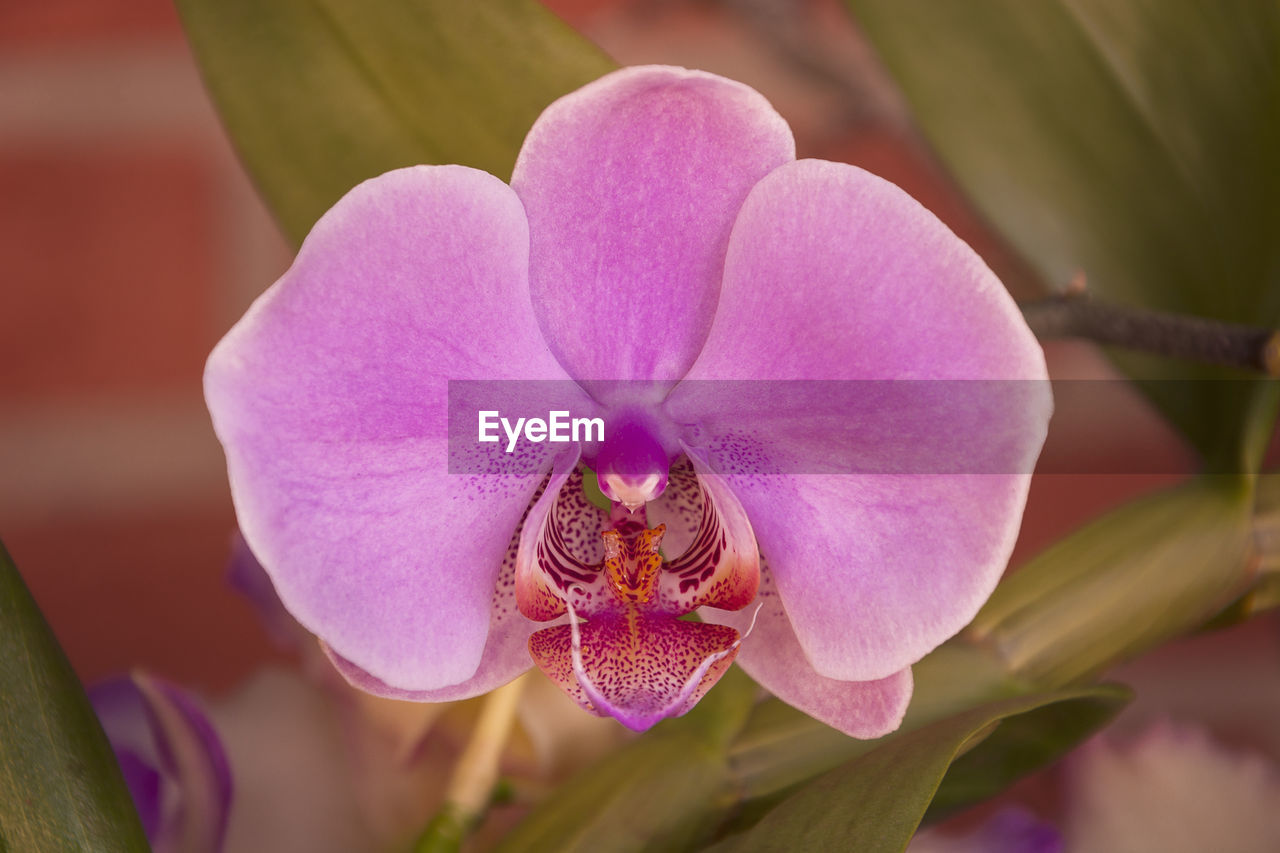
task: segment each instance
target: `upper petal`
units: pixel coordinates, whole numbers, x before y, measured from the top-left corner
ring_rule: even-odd
[[[227,456],[231,489],[243,533],[291,614],[344,658],[396,689],[429,690],[463,682],[475,674],[489,632],[494,586],[512,533],[551,462],[547,445],[522,445],[522,452],[503,455],[493,473],[449,473],[448,379],[566,379],[536,327],[527,286],[527,224],[515,193],[491,175],[460,167],[417,167],[389,173],[357,186],[317,223],[290,270],[260,298],[212,353],[205,374],[205,396]],[[563,392],[570,382],[527,384]]]
[[[716,305],[726,245],[736,213],[751,187],[772,169],[795,158],[791,130],[760,94],[743,85],[708,73],[677,68],[652,66],[621,69],[551,104],[531,129],[516,164],[511,184],[525,205],[531,232],[530,281],[538,319],[555,354],[572,377],[586,379],[679,379],[693,362],[706,337]]]
[[[758,183],[740,211],[727,252],[724,282],[714,324],[697,364],[687,375],[692,379],[896,380],[901,379],[1045,379],[1043,354],[1012,298],[978,255],[926,209],[897,186],[852,165],[815,160],[789,162]]]
[[[801,646],[817,672],[832,678],[863,681],[884,678],[905,668],[965,625],[993,589],[1013,547],[1033,463],[1042,444],[1052,406],[1042,352],[1001,283],[967,246],[900,189],[853,166],[803,160],[780,168],[762,181],[743,206],[729,247],[721,302],[711,334],[689,380],[673,390],[667,410],[679,422],[699,425],[698,443],[746,508]],[[725,385],[726,378],[757,381]]]

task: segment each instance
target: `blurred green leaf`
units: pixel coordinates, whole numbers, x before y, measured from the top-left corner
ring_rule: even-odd
[[[1015,675],[1048,688],[1082,680],[1161,642],[1202,625],[1247,590],[1253,579],[1253,478],[1209,476],[1128,504],[1063,539],[1003,581],[967,630],[968,637],[993,650]]]
[[[961,779],[947,791],[953,805],[977,791],[974,770],[988,770],[1001,756],[1020,766],[1048,759],[1070,745],[1072,738],[1111,717],[1128,699],[1126,689],[1105,685],[1002,700],[881,740],[873,749],[808,784],[763,817],[755,826],[710,848],[718,853],[742,853],[746,851],[855,850],[864,853],[904,850],[950,767],[957,767]],[[1034,720],[998,741],[984,759],[967,761],[963,753],[995,735],[1017,715],[1043,710],[1055,705],[1063,705],[1052,719],[1074,721],[1069,731],[1057,736]],[[993,782],[1008,781],[1003,774]]]
[[[79,681],[4,548],[0,544],[0,850],[21,851],[103,850],[148,851],[147,841],[111,749]]]
[[[323,212],[357,183],[397,167],[423,163],[459,163],[508,178],[524,136],[543,108],[556,98],[613,69],[613,63],[534,0],[492,0],[482,3],[431,0],[348,3],[332,0],[176,0],[207,85],[242,158],[288,237],[297,244]]]
[[[665,721],[568,781],[503,839],[498,851],[554,850],[617,853],[625,851],[667,851],[687,848],[708,832],[735,800],[725,752],[730,739],[741,729],[757,695],[757,686],[736,666],[731,668],[714,688],[686,716]]]
[[[1256,479],[1256,497],[1252,521],[1252,552],[1250,556],[1250,566],[1253,570],[1253,579],[1246,593],[1211,621],[1208,626],[1213,628],[1224,627],[1240,622],[1260,613],[1280,606],[1280,474],[1263,474]]]
[[[907,96],[923,130],[970,196],[1049,281],[1064,283],[1083,270],[1091,290],[1114,301],[1243,323],[1276,325],[1280,318],[1280,4],[1266,0],[970,0],[959,4],[925,0],[845,0]],[[1195,388],[1153,382],[1147,389],[1218,471],[1255,471],[1276,414],[1279,383],[1258,380],[1244,383],[1204,383]],[[1148,379],[1222,377],[1227,372],[1122,353],[1117,360],[1132,375]]]

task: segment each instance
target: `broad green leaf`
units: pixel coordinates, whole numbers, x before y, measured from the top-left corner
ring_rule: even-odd
[[[1066,283],[1081,270],[1095,294],[1117,302],[1243,323],[1280,324],[1280,23],[1280,4],[1269,0],[1011,0],[845,0],[907,96],[919,124],[969,195],[1050,282]],[[1255,471],[1276,413],[1277,382],[1153,384],[1147,390],[1204,454],[1213,470]],[[1226,376],[1226,372],[1125,354],[1119,362],[1132,375],[1148,379]]]
[[[628,851],[667,851],[687,848],[708,832],[735,800],[725,751],[731,738],[740,730],[754,701],[758,688],[737,667],[732,667],[715,687],[684,717],[665,721],[565,783],[502,841],[498,851],[554,850],[617,853]]]
[[[970,628],[914,666],[915,692],[901,731],[910,731],[989,701],[1080,682],[1165,640],[1206,623],[1256,581],[1253,483],[1270,490],[1272,477],[1250,478],[1208,478],[1130,504],[1068,537],[1004,581]],[[800,783],[871,750],[876,743],[852,740],[773,699],[758,706],[730,750],[731,767],[746,804],[734,825],[750,825]]]
[[[491,0],[481,3],[440,0],[348,2],[332,0],[176,0],[183,22],[213,99],[242,158],[288,237],[297,244],[324,211],[357,183],[394,168],[423,163],[459,163],[508,178],[523,137],[543,108],[556,98],[613,69],[608,59],[534,0]]]
[[[1170,638],[1199,627],[1245,592],[1253,581],[1253,478],[1205,477],[1186,485],[1132,502],[1063,539],[1003,581],[968,630],[968,637],[993,650],[1007,665],[1011,673],[1048,688],[1079,681]]]
[[[76,676],[4,548],[0,544],[0,851],[80,850],[148,851],[147,841],[110,746]]]
[[[1127,701],[1128,691],[1114,686],[1097,686],[1001,700],[880,741],[873,749],[806,785],[763,817],[755,826],[710,848],[718,853],[745,853],[749,851],[850,850],[868,853],[903,851],[951,766],[965,779],[949,789],[948,795],[956,804],[975,791],[973,773],[994,756],[1016,754],[1018,762],[1047,760],[1069,744],[1070,738],[1054,738],[1038,725],[1018,731],[996,743],[997,751],[971,765],[956,757],[994,736],[1019,715],[1065,704],[1056,714],[1057,719],[1083,721],[1089,725],[1074,724],[1071,734],[1077,735],[1106,720]]]
[[[781,793],[874,748],[878,741],[864,741],[851,738],[774,698],[758,704],[728,752],[736,786],[745,800],[762,800],[772,803]],[[935,650],[912,668],[914,684],[913,697],[900,730],[914,729],[987,702],[1027,692],[1027,688],[1012,679],[987,650],[954,640]]]
[[[1111,721],[1127,701],[1127,693],[1118,690],[1110,696],[1090,697],[1089,701],[1076,700],[1052,702],[1004,719],[991,734],[952,763],[928,808],[925,820],[938,820],[964,808],[994,796],[1022,777],[1055,761]]]

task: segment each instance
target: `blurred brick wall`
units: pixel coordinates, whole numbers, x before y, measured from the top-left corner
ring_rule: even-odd
[[[213,344],[256,294],[285,267],[289,255],[234,159],[201,86],[172,6],[167,0],[3,0],[0,4],[0,446],[0,533],[82,677],[94,679],[137,664],[178,679],[216,688],[234,681],[265,653],[266,644],[248,608],[224,587],[222,579],[232,518],[220,451],[208,425],[199,387],[203,361]]]
[[[217,339],[287,264],[288,252],[243,175],[217,123],[168,0],[0,0],[0,477],[0,533],[81,675],[88,681],[138,664],[180,681],[217,689],[237,680],[269,651],[251,612],[223,583],[227,539],[234,525],[220,451],[209,427],[199,388],[203,360]],[[801,155],[852,161],[901,184],[977,247],[1022,296],[1027,272],[982,227],[913,135],[905,109],[835,0],[792,2],[680,0],[555,0],[549,5],[625,64],[662,62],[706,68],[755,85],[775,103],[796,131]],[[1037,481],[1019,554],[1025,555],[1106,506],[1150,487],[1161,478],[1098,479],[1063,476]],[[1180,452],[1137,402],[1114,415],[1061,412],[1048,454]],[[1058,374],[1106,375],[1089,347],[1053,346],[1050,361]],[[1082,442],[1060,438],[1084,429]]]

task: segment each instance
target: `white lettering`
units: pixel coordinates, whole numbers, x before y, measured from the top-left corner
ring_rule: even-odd
[[[490,436],[489,431],[498,427],[496,419],[500,413],[495,410],[487,410],[478,412],[478,442],[499,442],[499,437],[495,434]]]
[[[511,419],[504,417],[496,410],[480,410],[478,414],[478,441],[484,443],[497,443],[501,440],[498,434],[499,426],[506,437],[505,453],[513,453],[521,438],[532,443],[565,443],[583,441],[604,441],[605,427],[603,418],[573,418],[568,410],[554,410],[549,412],[546,420],[536,417]]]
[[[570,440],[565,431],[570,425],[568,419],[570,413],[566,410],[556,410],[549,413],[549,432],[548,441],[555,443],[562,443]]]
[[[504,417],[501,421],[503,428],[507,435],[508,441],[506,448],[507,453],[513,452],[521,430],[525,422],[525,418],[519,418],[516,423],[513,430],[508,419]]]
[[[604,422],[602,418],[573,418],[572,423],[572,441],[604,441]],[[579,439],[579,430],[581,426],[584,433],[583,437]],[[596,437],[592,439],[591,434],[593,427],[596,433]]]

